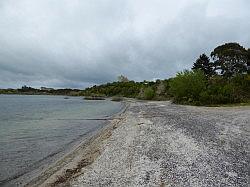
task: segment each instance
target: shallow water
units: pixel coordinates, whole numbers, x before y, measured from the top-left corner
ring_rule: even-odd
[[[70,97],[66,99],[62,96],[31,96],[9,95],[0,95],[0,185],[8,185],[25,175],[27,175],[37,168],[47,164],[54,159],[51,158],[58,156],[61,153],[88,137],[92,133],[96,131],[105,125],[104,121],[96,120],[84,120],[90,118],[102,118],[113,114],[121,110],[122,106],[120,103],[109,101],[86,101],[79,97]]]

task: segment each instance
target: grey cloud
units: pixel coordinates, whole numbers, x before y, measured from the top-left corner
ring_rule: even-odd
[[[0,87],[18,87],[24,84],[32,86],[77,87],[81,88],[91,85],[114,81],[119,74],[123,74],[134,80],[141,81],[145,79],[166,78],[185,68],[190,68],[197,56],[204,52],[208,53],[219,44],[232,41],[240,43],[246,47],[250,47],[250,12],[250,0],[220,0],[182,0],[178,1],[170,0],[126,0],[87,0],[83,1],[77,0],[39,0],[35,1],[29,0],[16,1],[12,0],[3,0],[0,4]]]

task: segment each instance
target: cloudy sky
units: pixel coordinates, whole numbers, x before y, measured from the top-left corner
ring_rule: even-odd
[[[205,52],[209,54],[212,49],[218,45],[227,42],[238,42],[245,47],[250,47],[250,0],[115,0],[0,0],[0,88],[19,87],[25,84],[36,87],[44,86],[53,87],[61,87],[82,88],[90,85],[103,83],[116,80],[117,76],[122,74],[135,81],[150,80],[157,78],[168,78],[184,68],[190,68],[193,62],[200,54]]]

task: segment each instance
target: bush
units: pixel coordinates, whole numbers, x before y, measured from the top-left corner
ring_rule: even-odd
[[[144,89],[143,92],[143,97],[140,99],[151,100],[154,98],[155,94],[154,90],[150,87],[148,87]]]
[[[228,104],[245,102],[249,102],[250,85],[250,81],[248,79],[248,75],[238,75],[229,79],[224,78],[221,76],[216,76],[210,79],[206,90],[200,93],[200,97],[199,99],[200,103],[205,105],[218,104]]]
[[[172,94],[176,102],[183,102],[188,101],[186,102],[193,103],[199,101],[200,93],[206,89],[206,85],[207,83],[206,78],[203,72],[199,71],[190,71],[186,70],[186,71],[178,73],[177,76],[170,81],[170,91]]]

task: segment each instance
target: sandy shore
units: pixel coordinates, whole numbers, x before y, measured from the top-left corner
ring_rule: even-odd
[[[51,171],[44,172],[44,175],[40,176],[40,180],[33,181],[29,186],[193,186],[248,186],[249,151],[250,133],[250,107],[245,107],[211,108],[175,105],[168,102],[135,102],[131,101],[126,111],[113,119],[109,125],[91,139],[88,143],[77,148],[69,158],[63,160],[64,164],[51,166]]]

